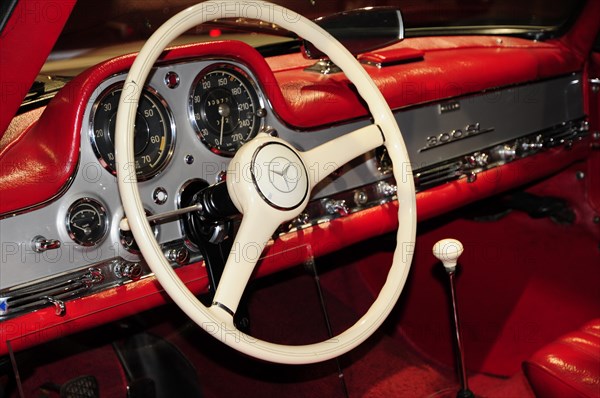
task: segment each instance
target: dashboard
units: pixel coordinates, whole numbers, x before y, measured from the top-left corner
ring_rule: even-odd
[[[383,149],[367,153],[338,169],[318,186],[304,214],[280,227],[275,236],[289,237],[334,221],[349,219],[367,211],[393,205],[396,184],[404,178],[414,178],[418,192],[420,217],[433,216],[456,206],[533,179],[583,155],[588,130],[583,104],[582,73],[566,70],[516,84],[497,86],[489,83],[485,90],[470,87],[460,94],[418,91],[421,102],[398,97],[398,87],[385,86],[386,73],[393,74],[403,67],[409,75],[412,66],[399,62],[388,65],[365,64],[389,99],[407,145],[414,175],[392,177],[390,161]],[[149,216],[182,208],[190,189],[194,190],[223,181],[229,161],[235,150],[258,134],[278,135],[300,150],[305,151],[370,123],[360,106],[348,112],[344,100],[326,101],[303,87],[318,80],[321,90],[339,95],[352,91],[339,78],[301,69],[306,60],[293,70],[297,81],[286,81],[290,68],[271,60],[274,71],[255,50],[238,45],[211,43],[174,50],[157,65],[145,85],[137,113],[135,132],[135,163],[128,168],[138,178],[140,194]],[[152,275],[140,255],[132,236],[119,228],[123,215],[115,176],[114,127],[119,97],[129,95],[121,89],[132,58],[127,56],[102,64],[76,78],[46,109],[47,116],[33,126],[41,131],[63,128],[67,146],[76,146],[76,162],[55,175],[55,186],[40,205],[5,208],[0,222],[2,231],[10,231],[10,242],[4,242],[0,286],[0,321],[52,307],[59,317],[68,313],[71,300],[133,284]],[[188,238],[183,220],[154,224],[156,238],[173,267],[182,268],[201,262],[201,250]],[[517,173],[490,189],[480,179],[500,178],[495,172],[515,162]],[[65,100],[71,112],[51,126],[48,121]],[[309,120],[323,114],[325,122],[300,127],[297,119]],[[517,162],[536,157],[539,170],[524,171],[531,165]],[[376,231],[392,228],[380,218],[371,218],[367,223],[384,225]],[[415,61],[436,63],[434,54]],[[468,186],[481,187],[477,193],[467,190]],[[285,87],[298,87],[299,93]],[[435,202],[428,201],[435,192]]]
[[[117,188],[114,148],[115,122],[120,96],[129,94],[121,89],[127,73],[118,73],[105,79],[93,89],[85,108],[79,136],[81,144],[78,164],[65,192],[45,207],[4,219],[2,228],[9,228],[18,245],[5,251],[7,261],[2,271],[2,294],[6,309],[0,311],[0,316],[14,315],[45,306],[50,302],[100,290],[146,276],[150,273],[130,232],[122,230],[119,225],[124,216]],[[294,130],[282,122],[271,106],[260,81],[249,66],[231,59],[212,58],[165,64],[155,68],[143,91],[137,113],[135,128],[135,164],[124,168],[136,176],[148,216],[181,208],[187,189],[197,190],[224,180],[228,162],[237,149],[260,132],[280,135],[300,149],[309,149],[344,133],[358,124],[304,133]],[[174,266],[182,266],[201,259],[198,247],[187,238],[183,222],[155,224],[156,237]],[[355,186],[367,176],[367,181],[375,181],[382,176],[373,160],[373,155],[367,155],[346,169],[343,177],[325,184],[314,200]],[[335,216],[346,207],[332,199],[325,199],[323,217]]]

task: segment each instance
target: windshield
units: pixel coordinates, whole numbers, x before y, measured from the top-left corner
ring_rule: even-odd
[[[310,18],[354,9],[375,6],[394,6],[402,11],[406,37],[434,35],[478,34],[510,34],[539,40],[560,33],[562,28],[570,23],[581,9],[582,1],[543,0],[272,0]],[[177,12],[199,2],[195,0],[150,0],[146,1],[116,0],[79,0],[76,5],[42,73],[51,74],[71,70],[75,73],[108,58],[130,52],[138,51],[145,40],[165,21]],[[266,32],[231,36],[235,33],[230,25],[222,29],[206,23],[179,39],[178,44],[201,40],[240,39],[256,47],[292,40],[283,36],[286,32]],[[79,67],[75,68],[72,64],[66,65],[61,60],[79,58]]]

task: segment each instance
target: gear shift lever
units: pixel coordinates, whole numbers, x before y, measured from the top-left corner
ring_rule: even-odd
[[[457,398],[471,398],[475,395],[469,390],[464,357],[464,353],[456,297],[455,282],[454,278],[457,266],[457,262],[458,258],[462,253],[464,249],[460,241],[453,239],[444,239],[437,242],[433,247],[433,254],[437,259],[441,261],[449,277],[450,288],[453,311],[453,315],[456,341],[456,350],[458,354],[458,371],[461,384],[461,389],[457,394]]]

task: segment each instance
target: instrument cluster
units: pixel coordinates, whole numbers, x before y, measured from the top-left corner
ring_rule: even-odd
[[[218,155],[232,156],[241,145],[253,138],[264,125],[265,115],[264,100],[254,79],[242,67],[226,62],[219,62],[205,67],[193,80],[188,97],[188,119],[199,140],[210,150]],[[134,133],[135,173],[138,181],[145,181],[159,174],[168,164],[173,154],[176,143],[176,124],[172,109],[167,101],[152,87],[146,86],[141,95],[136,116]],[[90,116],[89,133],[93,149],[101,165],[112,174],[116,174],[114,144],[116,117],[120,98],[123,93],[123,81],[109,86],[96,99]],[[179,74],[170,71],[165,77],[165,85],[174,90],[180,83]]]

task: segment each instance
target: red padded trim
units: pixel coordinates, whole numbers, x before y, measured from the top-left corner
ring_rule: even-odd
[[[0,129],[0,138],[1,138],[16,112],[51,50],[73,8],[75,1],[71,0],[58,0],[49,2],[42,0],[19,0],[9,20],[0,35],[0,82],[1,86]]]
[[[592,396],[584,394],[578,390],[561,378],[550,372],[546,368],[542,367],[537,364],[525,363],[523,367],[524,372],[536,396],[540,398],[563,398],[567,397],[572,398],[593,398],[598,396],[597,394]]]
[[[580,330],[566,335],[535,353],[531,359],[523,364],[525,373],[536,395],[542,397],[600,397],[600,335],[595,334],[600,328],[600,319],[595,319]]]
[[[600,366],[600,337],[589,333],[584,330],[573,332],[563,336],[558,342],[565,345],[574,351],[582,353],[597,361],[598,366]],[[598,373],[600,376],[600,368],[599,369]]]
[[[75,106],[58,101],[47,107],[52,112],[44,112],[39,121],[28,128],[15,140],[10,143],[0,154],[0,191],[2,195],[0,201],[0,214],[4,214],[14,211],[43,203],[58,194],[68,181],[75,169],[79,153],[79,131],[76,124],[64,125],[65,120],[60,117],[66,114]]]
[[[14,350],[19,350],[79,331],[95,327],[165,303],[169,300],[154,278],[148,278],[67,303],[67,315],[61,318],[56,316],[52,307],[0,323],[0,356],[7,353],[6,340],[11,341]],[[316,256],[327,254],[360,241],[392,231],[397,227],[397,202],[391,202],[297,232],[285,235],[269,246],[254,276],[259,277],[296,265],[304,260],[309,253]],[[490,196],[557,171],[584,157],[588,151],[586,141],[575,145],[571,150],[557,149],[507,164],[496,169],[481,173],[477,181],[469,184],[465,179],[442,185],[416,195],[419,222],[458,207],[471,201]],[[177,273],[194,293],[206,292],[208,284],[205,268],[197,264],[178,269]]]
[[[28,129],[32,125],[39,119],[45,108],[46,107],[41,107],[14,117],[4,134],[0,140],[0,158],[3,152],[10,146],[15,144],[15,143]]]

